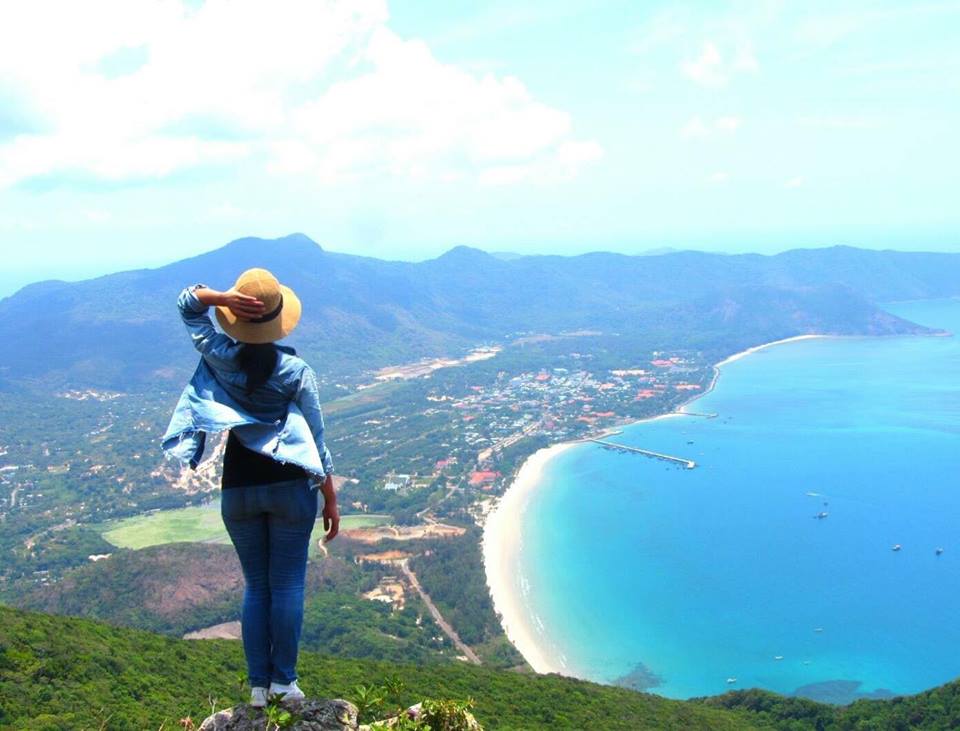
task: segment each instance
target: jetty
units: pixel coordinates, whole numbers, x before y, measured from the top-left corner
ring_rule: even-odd
[[[676,412],[682,415],[701,417],[708,419],[713,419],[718,417],[718,413],[710,413],[698,412],[686,410],[683,410]]]
[[[587,440],[612,450],[627,453],[633,453],[681,465],[687,469],[692,469],[696,467],[696,462],[693,460],[626,445],[620,444],[597,438],[591,438]]]

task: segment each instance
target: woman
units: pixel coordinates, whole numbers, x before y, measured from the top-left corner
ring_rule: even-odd
[[[326,542],[338,535],[339,518],[332,478],[332,460],[324,442],[324,427],[315,372],[290,348],[275,343],[290,333],[300,320],[301,304],[295,293],[265,269],[251,269],[240,275],[233,288],[223,293],[199,284],[183,289],[178,299],[179,312],[195,346],[202,356],[194,375],[181,396],[162,443],[166,453],[196,468],[203,456],[206,434],[229,430],[224,455],[221,501],[222,517],[239,558],[245,581],[242,615],[242,634],[253,706],[263,707],[270,695],[281,694],[286,701],[305,697],[297,685],[296,665],[303,612],[305,575],[310,535],[318,512],[317,486],[324,496],[323,518]],[[225,334],[217,331],[207,313],[211,305]]]

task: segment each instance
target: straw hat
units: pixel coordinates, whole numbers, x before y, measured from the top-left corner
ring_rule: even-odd
[[[240,342],[257,344],[272,342],[284,338],[296,327],[301,315],[301,301],[289,287],[280,284],[276,277],[266,269],[254,268],[241,273],[233,288],[243,294],[254,297],[263,302],[265,307],[264,314],[259,318],[247,320],[238,319],[228,307],[216,306],[216,315],[219,323],[225,332],[234,339]]]

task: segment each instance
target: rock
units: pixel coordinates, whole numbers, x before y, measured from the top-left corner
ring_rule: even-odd
[[[342,699],[324,700],[315,700],[307,699],[301,702],[293,701],[283,704],[282,708],[290,712],[296,720],[289,728],[293,731],[358,731],[358,710],[354,705]],[[203,721],[198,731],[264,731],[266,727],[266,718],[264,709],[254,708],[247,704],[243,704],[215,713]]]

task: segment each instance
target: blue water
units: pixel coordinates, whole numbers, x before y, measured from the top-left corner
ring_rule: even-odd
[[[660,680],[650,691],[677,698],[720,693],[733,688],[760,687],[787,693],[812,684],[854,680],[860,691],[917,692],[960,676],[960,344],[960,337],[812,339],[772,347],[724,366],[716,390],[694,403],[693,410],[720,414],[714,419],[684,416],[630,426],[616,441],[697,460],[697,469],[684,470],[650,459],[583,444],[551,460],[524,516],[520,570],[530,583],[529,600],[569,674],[609,683],[640,668]],[[960,333],[960,300],[902,303],[887,308],[914,321]]]

